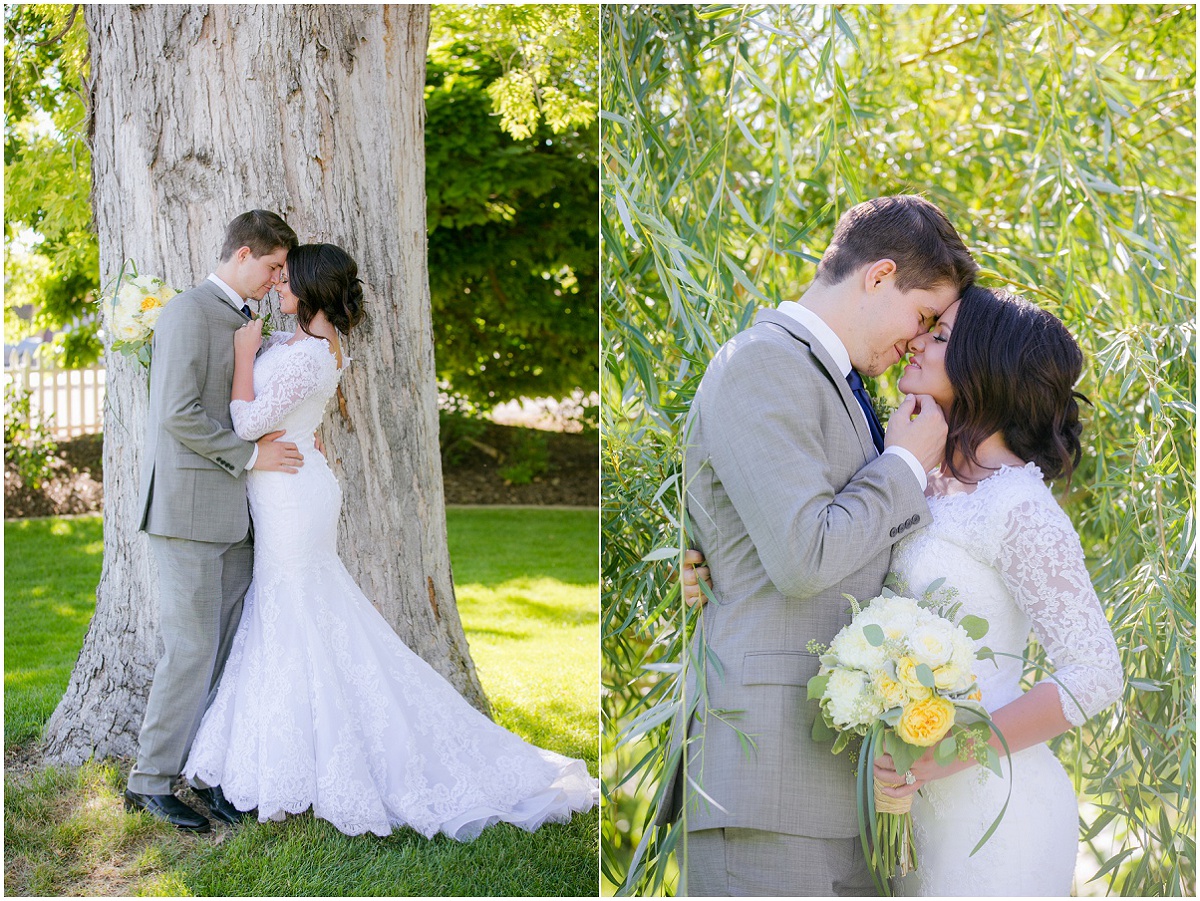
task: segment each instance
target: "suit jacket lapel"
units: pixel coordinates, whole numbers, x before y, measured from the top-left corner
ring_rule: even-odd
[[[772,309],[764,309],[758,313],[754,324],[766,323],[782,328],[806,347],[825,372],[833,388],[837,391],[852,422],[868,459],[873,459],[878,453],[862,410],[847,381],[826,349],[805,327],[791,317]]]
[[[234,309],[229,300],[217,285],[208,280],[206,280],[196,287],[202,292],[209,306],[214,308],[221,317],[231,323],[235,329],[245,324],[247,320],[241,312]]]

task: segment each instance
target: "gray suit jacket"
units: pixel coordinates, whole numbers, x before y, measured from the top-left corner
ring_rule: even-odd
[[[151,534],[209,542],[233,542],[242,539],[250,528],[244,473],[255,445],[238,437],[232,429],[230,402],[234,364],[233,335],[245,321],[214,283],[206,281],[169,301],[155,325],[150,380],[150,404],[143,461],[139,504],[143,514],[139,528]]]
[[[762,311],[752,327],[725,343],[709,365],[690,410],[685,468],[690,540],[707,556],[716,600],[705,605],[698,633],[714,657],[703,664],[710,708],[726,713],[691,718],[688,774],[716,804],[688,788],[688,829],[741,827],[821,838],[856,837],[853,769],[846,754],[836,756],[810,738],[817,704],[806,700],[806,685],[820,663],[805,647],[812,638],[827,644],[850,617],[845,592],[861,600],[878,594],[888,570],[892,545],[903,535],[930,522],[927,501],[906,463],[895,455],[878,455],[857,402],[829,354],[805,328],[783,313]],[[682,786],[675,773],[674,806],[665,807],[660,822],[677,814]],[[747,749],[723,716],[752,738],[754,746]],[[688,693],[695,697],[695,668]],[[682,720],[674,738],[682,740]]]

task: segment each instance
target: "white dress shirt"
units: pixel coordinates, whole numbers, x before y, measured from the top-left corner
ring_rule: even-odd
[[[228,285],[213,272],[207,278],[219,287],[227,300],[239,313],[243,313],[243,307],[247,305],[246,301],[242,298]],[[257,460],[258,452],[257,444],[255,444],[250,457],[245,467],[247,471],[252,469]]]
[[[779,312],[788,316],[806,328],[830,355],[837,366],[843,378],[848,376],[852,368],[851,360],[843,342],[829,326],[813,311],[794,301],[783,301],[778,308]],[[889,446],[884,449],[883,454],[894,454],[900,456],[913,472],[923,491],[927,484],[927,475],[914,454],[904,448],[896,446]],[[855,403],[861,417],[866,421],[866,413]]]

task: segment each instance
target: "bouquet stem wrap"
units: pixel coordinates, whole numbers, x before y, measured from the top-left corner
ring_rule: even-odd
[[[898,798],[883,793],[883,789],[889,787],[874,776],[875,811],[879,816],[879,845],[896,849],[896,860],[901,876],[905,876],[910,870],[915,869],[916,865],[912,835],[912,824],[911,811],[914,794]]]

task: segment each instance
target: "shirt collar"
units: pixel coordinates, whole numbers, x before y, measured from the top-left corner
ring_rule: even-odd
[[[779,312],[790,317],[806,328],[825,349],[838,367],[843,377],[848,376],[852,367],[848,352],[844,344],[832,329],[813,311],[795,301],[783,301],[778,308]]]
[[[240,312],[246,304],[245,300],[239,297],[237,293],[214,273],[208,275],[208,280],[216,284],[222,291],[232,306]]]

